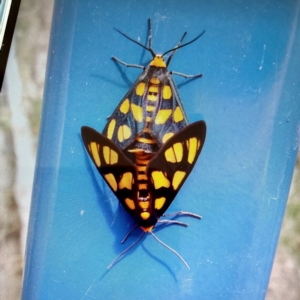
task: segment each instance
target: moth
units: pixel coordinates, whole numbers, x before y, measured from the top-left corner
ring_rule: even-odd
[[[134,143],[137,137],[141,136],[145,138],[146,143],[133,145],[148,152],[155,152],[172,136],[177,132],[189,124],[186,114],[175,83],[172,77],[172,73],[187,78],[200,78],[203,74],[189,75],[167,70],[171,60],[177,50],[194,42],[202,36],[205,30],[192,40],[184,44],[182,42],[186,34],[186,31],[177,45],[173,48],[161,54],[156,54],[152,48],[152,35],[151,22],[149,18],[148,23],[148,47],[134,40],[122,32],[116,29],[122,35],[145,49],[151,53],[152,59],[147,67],[134,64],[127,64],[113,56],[115,61],[128,67],[142,68],[143,71],[130,88],[109,118],[107,123],[102,133],[113,141],[120,149],[125,149]],[[156,143],[147,143],[150,139],[154,139]],[[165,54],[171,53],[165,62]]]

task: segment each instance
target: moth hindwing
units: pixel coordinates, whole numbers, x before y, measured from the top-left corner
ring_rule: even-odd
[[[137,224],[145,231],[151,231],[154,226],[170,205],[195,165],[204,143],[206,131],[206,124],[202,121],[198,121],[187,126],[172,136],[159,150],[156,154],[136,153],[138,163],[133,163],[115,143],[102,134],[89,127],[82,127],[82,136],[85,147],[97,169],[126,210],[134,219]]]
[[[177,45],[163,54],[155,54],[152,48],[152,36],[151,23],[149,19],[148,45],[146,46],[132,39],[118,30],[122,35],[149,51],[153,58],[147,67],[137,65],[127,64],[118,59],[113,57],[115,61],[129,67],[135,67],[142,68],[143,72],[137,79],[123,98],[110,117],[102,133],[110,139],[119,147],[124,150],[127,147],[147,128],[148,132],[156,141],[158,147],[165,143],[170,137],[178,132],[189,123],[185,112],[175,83],[171,75],[176,74],[188,78],[194,78],[201,77],[203,74],[191,75],[186,75],[181,73],[168,71],[168,66],[173,56],[178,49],[187,45],[198,39],[204,32],[189,42],[182,44],[185,33]],[[164,55],[171,52],[166,62],[164,60]]]

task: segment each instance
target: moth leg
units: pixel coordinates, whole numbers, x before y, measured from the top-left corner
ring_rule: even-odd
[[[203,218],[199,215],[189,212],[186,212],[181,210],[179,211],[174,213],[166,214],[162,215],[165,217],[174,216],[176,217],[177,216],[187,216],[194,217],[198,219],[202,219]]]
[[[134,64],[128,64],[113,56],[112,55],[112,59],[117,62],[127,67],[131,67],[145,69],[145,67],[140,65]]]
[[[123,244],[130,235],[138,226],[137,224],[135,225],[134,225],[122,240],[121,243]]]
[[[203,74],[189,75],[182,73],[174,71],[170,71],[171,76],[172,75],[176,75],[181,76],[185,78],[198,78],[202,77]]]
[[[188,225],[189,224],[185,223],[179,221],[173,220],[159,220],[158,223],[171,224],[182,225],[180,226],[188,227]]]

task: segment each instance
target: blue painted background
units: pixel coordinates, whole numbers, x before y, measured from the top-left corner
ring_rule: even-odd
[[[55,6],[47,74],[29,233],[23,295],[24,299],[264,299],[297,153],[300,113],[299,56],[300,50],[299,1],[180,1],[102,1],[98,0],[78,1],[57,0]],[[98,174],[87,155],[80,138],[80,126],[87,125],[102,131],[108,117],[139,74],[141,70],[119,67],[110,59],[113,55],[128,63],[147,64],[151,57],[149,53],[123,37],[111,28],[116,27],[143,43],[147,41],[147,18],[153,19],[153,47],[156,52],[163,52],[175,46],[184,31],[188,32],[186,42],[206,28],[206,33],[196,42],[178,51],[170,64],[170,69],[188,74],[203,73],[203,78],[191,81],[174,76],[190,122],[203,119],[207,122],[207,140],[196,166],[170,208],[169,213],[181,209],[201,214],[202,220],[179,218],[190,223],[188,228],[172,226],[156,231],[157,236],[180,253],[192,268],[187,269],[177,257],[148,236],[107,273],[107,265],[140,235],[138,229],[123,246],[120,242],[133,223]]]

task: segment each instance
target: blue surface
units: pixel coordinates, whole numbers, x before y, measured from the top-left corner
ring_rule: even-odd
[[[55,5],[35,180],[29,232],[23,295],[23,299],[205,299],[263,299],[266,291],[297,153],[300,114],[299,55],[300,51],[299,1],[167,1],[77,1],[57,0]],[[80,127],[86,125],[102,131],[107,119],[140,72],[134,69],[119,68],[111,59],[112,54],[129,63],[148,64],[151,55],[113,30],[114,26],[144,43],[147,36],[147,20],[150,16],[153,23],[153,47],[156,52],[164,52],[176,44],[184,31],[188,32],[187,41],[206,29],[205,35],[188,47],[178,50],[169,69],[189,74],[204,73],[203,78],[188,82],[180,77],[175,77],[184,106],[191,122],[204,118],[207,124],[207,140],[196,166],[170,208],[169,213],[181,209],[201,214],[202,220],[180,218],[190,224],[188,228],[173,226],[156,231],[158,237],[179,252],[192,267],[189,271],[177,257],[148,236],[108,272],[107,267],[115,257],[136,239],[140,232],[136,231],[124,245],[119,244],[133,223],[98,174],[87,155],[80,137]]]

